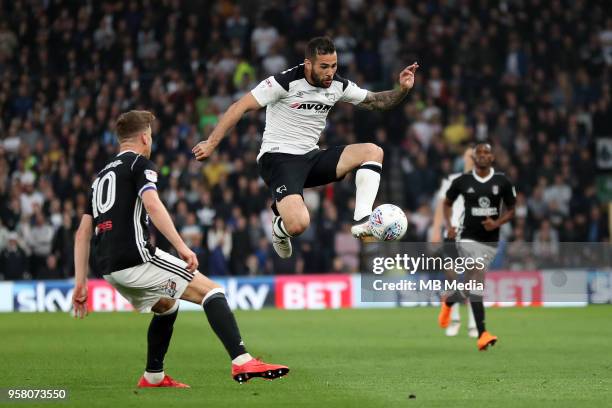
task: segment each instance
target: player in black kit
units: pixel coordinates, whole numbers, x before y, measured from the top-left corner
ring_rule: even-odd
[[[495,256],[499,239],[499,227],[514,217],[514,209],[516,198],[516,189],[503,173],[496,173],[492,167],[494,157],[490,143],[478,143],[474,149],[474,170],[455,179],[447,191],[444,207],[444,216],[449,238],[455,239],[459,255],[464,258],[480,259],[479,268],[474,268],[466,272],[466,280],[474,280],[484,284],[484,275]],[[483,300],[483,291],[476,290],[469,293],[471,303],[479,335],[477,345],[479,350],[485,350],[496,343],[497,338],[485,330],[485,314]],[[451,308],[454,303],[463,299],[466,294],[457,292],[447,297],[442,305],[439,317],[439,325],[444,328],[449,325]],[[461,226],[457,229],[452,226],[450,220],[453,203],[459,195],[463,195],[465,211]],[[503,202],[506,211],[501,212]]]
[[[179,307],[178,298],[202,305],[212,328],[225,347],[232,360],[232,377],[240,383],[254,377],[273,379],[283,376],[290,370],[286,366],[268,364],[252,357],[246,350],[233,314],[228,305],[223,288],[197,271],[198,264],[197,257],[182,240],[157,192],[157,171],[150,159],[152,143],[151,126],[156,117],[148,111],[131,111],[121,115],[115,125],[121,151],[98,174],[91,187],[88,205],[76,234],[75,245],[75,288],[73,294],[74,316],[82,318],[87,315],[87,281],[89,262],[90,242],[93,235],[94,270],[112,285],[140,312],[154,312],[148,331],[147,365],[138,387],[164,387],[187,388],[187,385],[174,380],[164,373],[163,362],[168,349]],[[174,247],[182,260],[153,246],[149,240],[148,225],[149,218]]]

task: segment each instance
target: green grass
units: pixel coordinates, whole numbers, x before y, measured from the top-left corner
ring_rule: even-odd
[[[565,407],[609,407],[612,395],[612,308],[607,306],[585,308],[540,309],[489,309],[487,316],[490,330],[500,337],[500,342],[489,352],[477,352],[474,339],[467,338],[464,328],[457,338],[446,338],[436,325],[437,309],[415,308],[380,310],[289,311],[270,310],[236,313],[243,335],[251,353],[270,361],[289,365],[292,371],[287,377],[272,382],[255,379],[242,386],[230,379],[229,362],[224,350],[212,333],[203,313],[192,312],[179,314],[166,364],[166,372],[191,385],[191,390],[139,390],[134,387],[144,368],[146,330],[150,316],[127,313],[96,313],[79,322],[64,314],[0,314],[0,387],[53,387],[70,389],[69,403],[45,403],[38,406],[143,407],[342,407]],[[35,406],[27,402],[18,406]]]

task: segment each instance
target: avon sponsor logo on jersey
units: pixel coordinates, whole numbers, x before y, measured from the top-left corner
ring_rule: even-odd
[[[320,103],[305,103],[295,102],[290,105],[290,107],[294,109],[309,110],[313,110],[317,112],[318,113],[325,113],[329,111],[332,107],[331,105],[327,105]]]

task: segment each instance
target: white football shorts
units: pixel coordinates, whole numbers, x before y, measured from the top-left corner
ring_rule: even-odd
[[[179,299],[193,278],[193,274],[186,269],[187,263],[180,259],[156,247],[155,255],[151,261],[132,267],[110,273],[104,277],[118,292],[130,302],[135,309],[143,313],[150,312],[152,307],[162,298]]]

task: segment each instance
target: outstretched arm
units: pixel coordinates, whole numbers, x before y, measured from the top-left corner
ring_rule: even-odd
[[[371,110],[387,110],[392,108],[401,102],[413,86],[415,78],[415,73],[419,66],[417,63],[414,63],[407,67],[400,73],[399,78],[400,87],[397,89],[379,92],[368,92],[366,98],[356,106]]]
[[[231,105],[223,115],[217,125],[206,140],[199,143],[192,149],[196,159],[200,161],[204,160],[212,154],[214,150],[221,141],[229,129],[235,126],[236,124],[246,112],[262,108],[261,107],[251,92],[249,92],[240,99]]]

